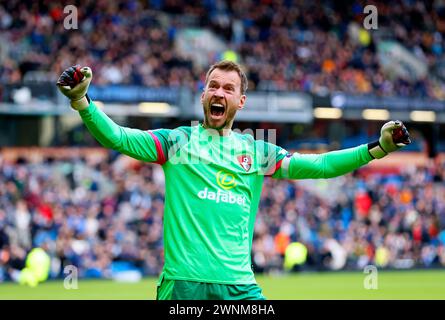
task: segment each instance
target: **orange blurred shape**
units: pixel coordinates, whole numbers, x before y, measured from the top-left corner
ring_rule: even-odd
[[[400,195],[400,199],[401,203],[406,204],[411,203],[412,199],[412,192],[408,189],[403,189]]]
[[[274,239],[275,248],[276,252],[280,253],[280,254],[284,255],[286,249],[290,242],[290,238],[289,235],[283,232],[278,232],[280,233],[277,233]]]
[[[323,72],[328,73],[330,73],[334,71],[336,66],[335,65],[334,61],[330,59],[326,59],[325,61],[324,59],[322,66]]]

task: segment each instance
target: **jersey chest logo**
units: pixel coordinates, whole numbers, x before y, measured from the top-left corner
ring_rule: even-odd
[[[249,171],[252,165],[252,159],[250,155],[241,155],[237,157],[238,161],[244,170],[247,172]]]

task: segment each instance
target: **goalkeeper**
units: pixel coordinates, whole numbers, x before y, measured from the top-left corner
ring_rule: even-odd
[[[119,126],[97,107],[87,94],[88,87],[92,79],[92,72],[90,68],[71,67],[63,72],[57,84],[62,93],[70,99],[71,107],[77,111],[88,129],[101,145],[142,161],[160,163],[165,174],[164,245],[165,263],[157,284],[157,299],[264,299],[261,288],[257,285],[251,265],[251,251],[254,227],[264,176],[270,176],[277,179],[324,179],[343,175],[399,149],[410,143],[409,133],[400,121],[390,121],[382,126],[380,140],[352,148],[319,154],[291,154],[280,147],[262,140],[256,140],[250,135],[242,135],[231,130],[236,113],[244,107],[246,101],[247,77],[238,64],[227,61],[222,61],[211,66],[206,75],[205,87],[201,95],[204,117],[203,122],[197,125],[146,131]]]

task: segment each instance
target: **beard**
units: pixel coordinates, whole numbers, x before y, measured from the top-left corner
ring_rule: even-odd
[[[231,129],[232,124],[237,111],[235,108],[231,108],[227,107],[226,106],[225,117],[226,118],[220,119],[224,121],[221,123],[215,124],[216,120],[212,119],[211,108],[211,103],[213,102],[208,102],[206,107],[203,103],[204,123],[204,125],[208,128],[214,129],[217,130],[227,129]]]

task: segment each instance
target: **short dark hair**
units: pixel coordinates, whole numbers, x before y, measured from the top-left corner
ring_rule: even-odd
[[[219,69],[225,71],[236,71],[240,77],[241,81],[241,85],[240,90],[242,95],[243,94],[244,95],[248,88],[248,82],[247,77],[245,73],[242,69],[240,65],[232,61],[227,60],[223,60],[211,65],[211,66],[207,72],[205,80],[206,85],[207,83],[210,75],[215,69]]]

